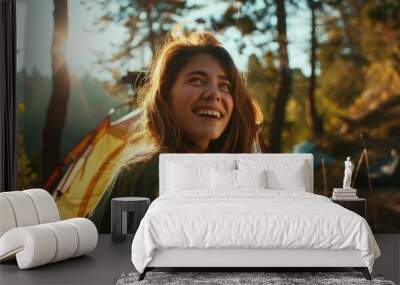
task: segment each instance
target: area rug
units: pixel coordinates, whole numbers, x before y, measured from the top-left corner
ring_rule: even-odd
[[[352,284],[374,284],[395,285],[393,281],[386,280],[380,275],[372,275],[373,281],[366,280],[361,272],[148,272],[144,280],[138,281],[139,273],[132,273],[122,274],[116,283],[117,285],[150,284],[154,284],[161,285],[165,284],[178,285],[194,284],[233,285],[260,284],[275,285],[319,284],[337,285]]]

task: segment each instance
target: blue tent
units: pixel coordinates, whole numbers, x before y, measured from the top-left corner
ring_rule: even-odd
[[[314,158],[314,168],[320,168],[322,164],[321,160],[324,159],[326,164],[329,165],[333,164],[334,160],[334,158],[328,154],[321,150],[313,143],[308,141],[305,141],[295,145],[293,148],[293,153],[309,153],[313,154]]]

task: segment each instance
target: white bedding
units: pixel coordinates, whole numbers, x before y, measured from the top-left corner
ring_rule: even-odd
[[[243,189],[239,191],[220,191],[212,193],[195,191],[173,192],[162,195],[153,202],[141,222],[132,244],[132,261],[136,269],[141,273],[152,258],[155,249],[176,248],[257,248],[348,249],[358,249],[371,273],[374,260],[380,256],[380,252],[369,226],[365,219],[354,213],[332,202],[326,197],[306,192],[257,189]]]

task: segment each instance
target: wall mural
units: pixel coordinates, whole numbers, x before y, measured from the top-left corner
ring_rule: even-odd
[[[399,45],[400,27],[399,6],[394,2],[370,1],[296,1],[276,5],[274,1],[176,1],[87,1],[17,0],[18,189],[39,187],[50,192],[56,201],[63,219],[79,216],[91,216],[100,225],[107,222],[107,202],[111,197],[126,195],[157,197],[158,152],[264,152],[313,153],[315,193],[331,197],[333,189],[343,185],[344,162],[349,156],[353,165],[351,186],[357,189],[358,196],[367,198],[367,218],[374,233],[400,233],[400,52]]]

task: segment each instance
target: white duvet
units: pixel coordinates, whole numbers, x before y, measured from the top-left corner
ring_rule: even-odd
[[[365,219],[354,213],[332,202],[326,197],[305,192],[252,189],[238,191],[210,193],[194,191],[184,191],[167,193],[156,199],[151,205],[141,222],[132,244],[132,261],[136,269],[141,273],[152,258],[155,249],[176,248],[264,248],[355,249],[359,249],[367,267],[371,273],[374,261],[380,255],[380,251],[369,226]]]

